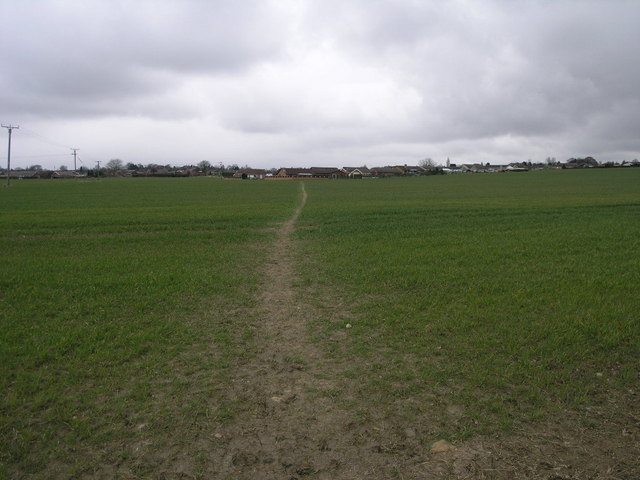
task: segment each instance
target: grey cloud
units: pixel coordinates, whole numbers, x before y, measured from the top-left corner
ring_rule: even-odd
[[[613,110],[616,104],[637,98],[640,65],[635,59],[635,45],[640,45],[640,32],[634,24],[639,7],[632,2],[576,2],[570,0],[552,3],[529,1],[504,2],[500,1],[465,3],[401,2],[375,2],[371,9],[370,2],[349,2],[339,10],[359,19],[354,30],[339,22],[337,31],[324,23],[325,32],[355,59],[364,57],[384,69],[395,71],[398,78],[422,93],[425,107],[416,119],[415,137],[431,141],[441,141],[456,138],[482,138],[505,134],[540,135],[572,130],[575,125],[589,126],[589,118],[610,112],[612,124],[617,121]]]
[[[636,127],[640,120],[640,67],[635,50],[640,43],[640,30],[636,25],[640,7],[637,1],[515,0],[454,1],[400,0],[350,0],[130,1],[54,2],[46,0],[23,2],[0,1],[0,17],[15,19],[0,31],[4,47],[0,52],[0,103],[5,120],[18,121],[26,116],[75,119],[150,119],[146,132],[163,131],[168,122],[189,120],[217,133],[216,143],[203,144],[203,149],[223,148],[230,152],[255,154],[254,142],[269,146],[269,156],[340,156],[341,151],[350,155],[399,157],[416,152],[452,152],[511,158],[519,148],[528,155],[580,155],[580,149],[621,154],[638,150]],[[165,123],[154,131],[153,121]]]
[[[136,97],[151,96],[176,88],[181,76],[192,74],[238,74],[252,65],[280,55],[282,28],[277,28],[279,20],[265,2],[252,1],[239,2],[90,2],[83,4],[24,2],[2,3],[0,13],[13,21],[2,33],[5,45],[11,40],[12,48],[3,49],[0,59],[3,65],[0,82],[5,87],[4,92],[13,91],[11,98],[0,92],[2,103],[8,111],[22,110],[37,114],[47,112],[62,115],[98,115],[121,112],[125,103]]]

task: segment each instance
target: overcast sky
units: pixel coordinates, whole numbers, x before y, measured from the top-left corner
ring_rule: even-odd
[[[640,0],[441,0],[0,0],[0,122],[21,126],[13,132],[12,166],[74,167],[69,147],[77,148],[84,167],[119,157],[126,163],[195,164],[201,161],[267,167],[414,164],[427,156],[442,164],[449,157],[453,163],[535,161],[592,155],[600,161],[640,158]],[[0,162],[6,167],[6,129],[0,130]]]

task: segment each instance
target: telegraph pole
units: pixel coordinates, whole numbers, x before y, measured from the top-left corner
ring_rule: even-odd
[[[76,158],[77,160],[77,151],[80,150],[76,148],[72,148],[70,149],[74,152],[72,154],[74,158],[74,171],[77,171]]]
[[[7,181],[6,186],[9,187],[10,185],[10,166],[11,146],[11,142],[12,130],[15,129],[19,129],[19,126],[7,125],[2,124],[1,126],[8,129],[8,143],[7,166]]]

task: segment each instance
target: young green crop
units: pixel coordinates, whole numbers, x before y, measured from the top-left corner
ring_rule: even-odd
[[[473,175],[343,182],[317,182],[308,184],[309,201],[300,221],[311,228],[301,230],[307,258],[316,259],[306,272],[309,283],[333,293],[352,311],[350,342],[342,354],[351,359],[351,377],[361,380],[361,394],[393,416],[412,416],[428,408],[446,420],[448,405],[464,411],[462,421],[441,424],[443,436],[460,436],[512,427],[514,423],[597,402],[603,394],[614,395],[637,383],[640,328],[637,288],[640,259],[635,253],[640,235],[640,170],[534,172],[525,174]],[[321,320],[315,326],[324,343],[345,320]]]
[[[114,179],[95,181],[23,181],[1,190],[3,209],[0,215],[0,235],[4,260],[0,269],[0,306],[2,313],[0,337],[0,388],[3,392],[0,411],[0,477],[14,473],[69,478],[91,472],[95,465],[113,464],[118,457],[131,456],[130,447],[150,436],[168,444],[173,437],[168,431],[193,437],[232,417],[235,407],[225,395],[231,369],[247,352],[243,346],[251,339],[250,312],[257,280],[254,269],[262,262],[264,246],[272,240],[272,226],[291,215],[297,199],[297,187],[291,183],[229,182],[208,178],[179,179]]]
[[[557,415],[563,410],[594,406],[637,388],[640,328],[637,320],[640,222],[640,169],[597,170],[393,179],[305,182],[308,199],[294,233],[301,247],[295,266],[304,274],[296,283],[302,306],[314,301],[326,315],[313,323],[311,333],[341,367],[334,372],[330,359],[316,370],[325,378],[343,375],[354,387],[346,397],[337,388],[325,393],[360,420],[385,418],[396,427],[429,418],[428,438],[463,438]],[[257,274],[280,222],[290,218],[299,201],[299,182],[224,181],[210,178],[178,179],[109,179],[81,181],[20,181],[1,191],[0,236],[5,261],[0,265],[0,389],[0,477],[91,477],[97,465],[125,465],[129,475],[152,477],[155,458],[140,459],[140,451],[182,450],[197,459],[216,444],[216,426],[231,421],[248,406],[234,403],[228,386],[236,368],[261,347],[255,332],[261,307],[253,290],[262,282]]]

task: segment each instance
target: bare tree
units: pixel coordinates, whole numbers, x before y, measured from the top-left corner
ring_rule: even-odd
[[[420,166],[426,170],[433,170],[437,168],[437,164],[430,158],[425,158],[419,162],[419,166]]]
[[[204,172],[206,172],[210,170],[212,166],[211,165],[209,161],[205,160],[202,161],[197,164],[198,168]]]
[[[123,161],[119,159],[112,159],[106,164],[106,168],[113,171],[120,170],[123,168]]]

